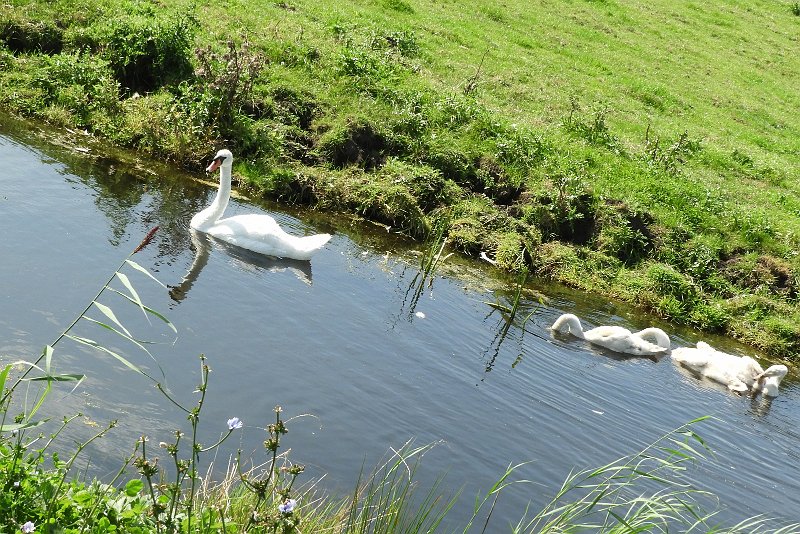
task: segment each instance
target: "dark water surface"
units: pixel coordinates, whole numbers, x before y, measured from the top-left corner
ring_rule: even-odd
[[[168,166],[123,164],[118,156],[96,157],[97,147],[82,152],[79,134],[64,147],[42,141],[36,132],[5,119],[0,120],[0,229],[0,357],[3,362],[34,358],[65,329],[152,226],[161,226],[152,244],[133,258],[173,289],[169,291],[129,268],[125,269],[145,303],[165,314],[178,329],[178,337],[157,320],[149,327],[139,311],[110,295],[103,298],[140,337],[160,342],[150,347],[174,396],[189,406],[199,379],[199,354],[205,354],[212,369],[208,398],[202,414],[201,440],[209,444],[219,437],[228,418],[238,416],[246,425],[222,446],[215,461],[222,469],[237,447],[263,461],[260,448],[276,404],[283,407],[290,431],[283,439],[294,461],[308,465],[305,479],[326,475],[320,486],[343,493],[351,490],[363,465],[369,469],[390,451],[413,439],[415,445],[439,443],[425,455],[418,480],[425,486],[445,474],[445,488],[464,491],[449,520],[453,528],[467,521],[475,496],[489,489],[511,463],[530,462],[515,473],[533,483],[511,486],[499,498],[489,530],[501,532],[521,517],[527,504],[539,510],[573,468],[597,466],[638,450],[665,433],[703,414],[716,417],[695,427],[716,453],[692,469],[697,485],[718,495],[724,510],[718,518],[729,523],[757,514],[800,520],[800,391],[792,369],[775,401],[740,397],[681,373],[670,361],[614,357],[573,339],[553,339],[545,329],[560,312],[576,312],[587,326],[618,324],[636,329],[654,325],[668,330],[677,346],[704,339],[730,352],[748,352],[742,345],[671,326],[607,300],[549,285],[529,284],[549,299],[539,309],[533,292],[526,297],[515,325],[500,339],[503,320],[486,302],[510,302],[509,282],[487,265],[449,258],[435,280],[415,298],[419,262],[411,245],[368,223],[234,200],[227,213],[268,212],[294,234],[332,232],[334,238],[311,262],[277,261],[190,236],[189,218],[210,201],[213,190]],[[52,415],[85,414],[68,428],[67,439],[86,437],[98,425],[117,418],[120,426],[90,449],[89,472],[101,477],[113,472],[141,434],[155,443],[169,441],[175,428],[188,429],[184,415],[158,393],[151,382],[108,357],[65,340],[58,343],[54,362],[58,372],[84,372],[88,377],[74,392],[62,387],[50,398]],[[161,370],[147,354],[85,322],[74,333],[103,341],[161,380]],[[536,308],[523,331],[520,320]]]

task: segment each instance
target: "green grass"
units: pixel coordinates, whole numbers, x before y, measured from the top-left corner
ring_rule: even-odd
[[[613,0],[529,2],[367,0],[351,2],[168,2],[156,4],[120,0],[60,1],[15,0],[0,10],[0,108],[62,127],[81,128],[126,147],[196,169],[223,143],[236,153],[237,171],[258,194],[364,216],[423,241],[446,221],[448,245],[467,255],[489,254],[505,269],[533,274],[639,304],[676,322],[732,335],[776,357],[800,357],[800,257],[800,106],[797,5],[761,1],[709,5],[688,0],[648,5]],[[650,280],[653,270],[673,269],[683,281],[669,288]],[[769,303],[757,312],[743,310],[741,301],[756,298]]]

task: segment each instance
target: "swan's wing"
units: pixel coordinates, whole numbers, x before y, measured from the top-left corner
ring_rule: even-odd
[[[243,236],[248,236],[252,239],[282,239],[289,235],[284,231],[273,217],[265,214],[244,214],[225,218],[217,221],[214,226],[217,234],[223,234]]]
[[[631,332],[623,327],[615,326],[600,326],[585,332],[585,338],[591,341],[606,342],[610,343],[619,342],[631,336]]]
[[[628,330],[622,327],[616,326],[601,326],[586,332],[585,335],[586,339],[593,343],[597,344],[618,352],[636,355],[654,355],[666,353],[667,349],[654,344],[634,335]]]
[[[673,350],[671,354],[673,360],[682,364],[688,368],[700,372],[709,364],[710,360],[709,354],[707,351],[695,348],[687,347],[680,347]]]

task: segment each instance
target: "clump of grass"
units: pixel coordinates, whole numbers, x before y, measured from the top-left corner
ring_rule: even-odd
[[[706,491],[696,488],[686,476],[687,468],[713,453],[704,440],[691,427],[709,417],[701,417],[683,425],[674,431],[661,437],[634,455],[624,457],[597,468],[579,470],[568,477],[551,501],[531,518],[522,520],[513,528],[514,532],[668,532],[674,531],[753,532],[773,531],[768,527],[769,519],[761,517],[748,519],[730,528],[721,527],[715,518],[718,512],[714,509],[708,510],[704,503],[713,503],[713,496]],[[798,528],[797,523],[776,528],[773,532],[790,532]]]

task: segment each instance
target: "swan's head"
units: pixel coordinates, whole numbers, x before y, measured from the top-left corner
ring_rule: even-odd
[[[762,391],[763,395],[773,397],[778,396],[778,388],[781,381],[788,372],[788,368],[784,365],[773,365],[756,377],[756,382],[753,388],[754,392]]]
[[[562,333],[570,333],[579,337],[583,334],[581,323],[577,316],[570,314],[562,314],[553,324],[550,328],[554,331]]]
[[[217,152],[213,159],[211,163],[206,170],[208,172],[213,172],[221,166],[231,167],[233,158],[231,151],[226,149],[222,149]]]

